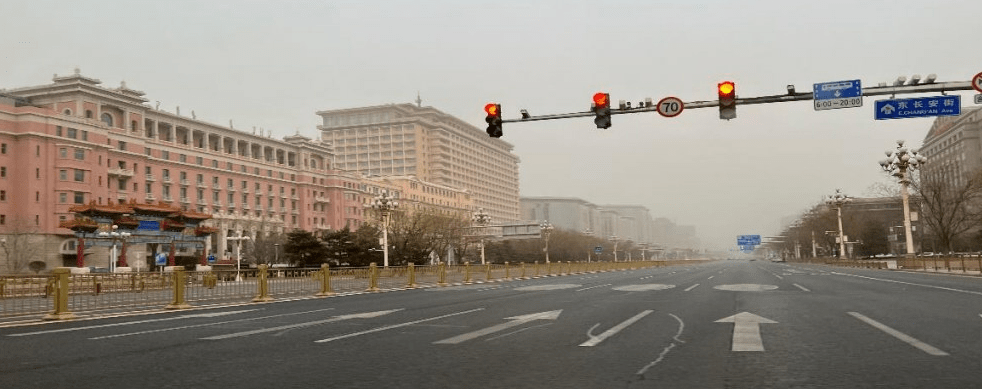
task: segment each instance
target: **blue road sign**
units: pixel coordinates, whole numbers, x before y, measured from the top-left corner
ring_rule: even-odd
[[[961,114],[961,100],[959,95],[944,95],[942,96],[936,96],[916,98],[885,100],[880,100],[875,102],[875,119],[878,120],[941,116],[953,116]]]
[[[749,246],[760,245],[761,243],[760,239],[760,235],[741,235],[737,237],[737,244],[741,246]]]
[[[597,246],[594,248],[594,252],[597,254],[601,254],[603,250],[602,246]]]
[[[163,253],[158,253],[155,257],[155,264],[158,266],[162,266],[167,264],[167,257],[168,256]]]
[[[207,262],[210,263],[214,263],[216,262],[216,258],[213,254],[209,254],[207,257]]]
[[[824,110],[841,108],[858,107],[862,106],[862,89],[860,80],[848,80],[844,81],[830,82],[814,84],[814,92],[813,97],[815,110]]]

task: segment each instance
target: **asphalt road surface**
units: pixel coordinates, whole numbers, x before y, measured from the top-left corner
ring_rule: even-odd
[[[0,328],[0,388],[310,388],[977,388],[981,387],[981,278],[750,261],[719,261],[705,264],[322,298],[26,326]]]

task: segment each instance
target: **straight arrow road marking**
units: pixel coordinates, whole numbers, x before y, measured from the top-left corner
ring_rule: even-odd
[[[751,351],[764,351],[763,343],[761,338],[759,324],[763,323],[770,324],[778,323],[776,322],[747,312],[743,312],[732,316],[715,321],[718,323],[734,323],[734,327],[732,345],[732,351],[738,352]]]
[[[333,308],[326,308],[317,310],[298,312],[257,317],[242,319],[224,321],[208,323],[158,329],[111,335],[89,338],[91,340],[98,340],[145,334],[164,332],[192,328],[204,327],[231,323],[251,321],[260,320],[270,318],[289,316],[325,311],[335,309]]]
[[[636,322],[642,318],[652,313],[654,310],[646,310],[640,313],[597,336],[591,334],[594,329],[600,325],[599,323],[592,327],[587,333],[589,340],[579,345],[581,347],[592,347],[600,343]]]
[[[503,323],[472,332],[460,335],[450,338],[434,342],[433,344],[456,344],[460,343],[517,326],[536,320],[556,320],[563,310],[550,311],[525,315],[506,318],[509,322]]]
[[[479,308],[470,310],[424,319],[393,325],[375,328],[370,330],[353,333],[330,338],[315,341],[315,343],[323,343],[359,336],[371,333],[383,331],[407,326],[425,322],[474,312],[483,310],[485,308]]]
[[[946,356],[950,354],[945,352],[894,329],[856,312],[847,312],[852,316],[878,329],[927,353],[934,356]]]
[[[394,310],[389,310],[352,314],[336,316],[328,319],[316,321],[292,324],[274,327],[221,335],[203,338],[205,340],[219,340],[252,335],[264,333],[273,332],[312,326],[351,319],[372,318],[382,316],[402,310],[403,309],[396,309]]]
[[[165,318],[144,320],[89,326],[40,331],[7,335],[13,337],[26,336],[65,332],[102,328],[114,327],[139,324],[168,321],[191,318],[210,318],[254,311],[257,309],[251,309],[247,310],[243,310],[220,312],[184,315]]]

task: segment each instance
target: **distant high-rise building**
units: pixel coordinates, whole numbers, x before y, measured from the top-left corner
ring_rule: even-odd
[[[929,158],[928,162],[921,167],[921,179],[926,180],[944,180],[951,185],[959,186],[967,180],[969,175],[979,175],[981,167],[981,115],[981,108],[966,109],[960,116],[942,116],[937,118],[923,140],[923,144],[919,152]]]
[[[322,133],[322,140],[332,143],[336,167],[351,171],[357,171],[369,176],[412,175],[424,181],[470,191],[474,207],[484,209],[493,218],[493,222],[519,221],[519,202],[518,157],[512,153],[513,145],[499,139],[490,138],[480,129],[434,108],[408,104],[387,105],[323,111],[316,112],[324,121],[318,128]]]

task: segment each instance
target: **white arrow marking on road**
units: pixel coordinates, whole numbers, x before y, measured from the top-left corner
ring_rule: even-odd
[[[734,322],[734,326],[732,346],[732,351],[764,351],[760,331],[759,324],[764,323],[773,324],[777,322],[747,312],[744,312],[722,319],[715,321],[718,323],[725,323]]]
[[[221,335],[203,338],[205,340],[218,340],[252,335],[270,332],[274,332],[323,324],[351,319],[368,318],[372,318],[381,316],[402,310],[401,309],[390,310],[360,313],[336,316],[328,319],[316,321],[300,323],[274,327]]]
[[[273,315],[241,319],[216,322],[192,325],[165,328],[127,333],[88,338],[91,340],[97,340],[117,338],[121,337],[147,334],[195,328],[212,326],[240,322],[253,321],[278,317],[283,317],[325,311],[335,309],[333,308],[325,308],[316,310],[299,312],[295,312]]]
[[[474,312],[483,310],[485,308],[476,308],[476,309],[448,314],[430,318],[424,319],[398,324],[370,329],[372,330],[363,331],[315,341],[315,343],[322,343],[359,336],[371,333],[383,331],[417,324],[425,322]]]
[[[587,333],[589,340],[579,345],[582,347],[591,347],[600,343],[636,322],[654,311],[650,310],[646,310],[640,313],[597,336],[594,336],[590,333],[601,324],[597,324],[590,329]]]
[[[555,310],[546,312],[536,313],[525,315],[506,318],[509,322],[503,323],[472,332],[460,335],[450,338],[434,342],[434,344],[457,344],[480,337],[537,320],[556,320],[563,310]]]
[[[7,335],[13,337],[35,335],[74,331],[90,329],[122,326],[176,320],[190,318],[207,318],[223,316],[254,311],[257,309],[244,310],[185,315],[158,319],[153,319],[136,321],[97,325],[50,330],[33,332]]]

